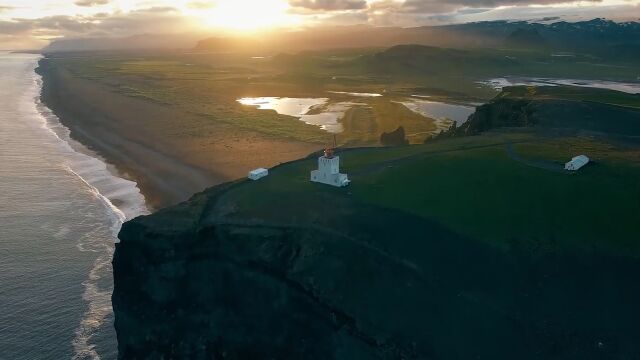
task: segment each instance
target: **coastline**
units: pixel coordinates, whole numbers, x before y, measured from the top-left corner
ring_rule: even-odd
[[[69,357],[86,359],[114,358],[113,312],[110,302],[112,290],[112,272],[111,263],[117,236],[123,222],[149,213],[137,184],[117,176],[101,157],[70,137],[70,131],[41,100],[43,79],[35,70],[40,56],[12,56],[6,61],[15,64],[6,67],[10,86],[6,90],[12,97],[0,111],[3,116],[4,153],[8,156],[2,168],[13,175],[8,177],[3,191],[11,199],[8,204],[23,203],[29,205],[17,210],[10,205],[2,210],[13,212],[25,221],[37,220],[36,229],[24,244],[30,254],[21,260],[30,271],[41,264],[47,273],[55,273],[60,282],[55,286],[61,289],[60,294],[53,296],[46,286],[55,280],[34,274],[22,280],[30,283],[23,288],[36,303],[44,303],[46,298],[56,298],[49,306],[67,309],[68,315],[59,315],[59,329],[44,332],[41,336],[54,336],[68,342],[64,345],[59,343],[50,353],[61,355],[69,351]],[[41,314],[32,321],[45,322],[50,318]],[[14,270],[22,265],[16,263],[9,267]],[[19,243],[25,240],[13,235]],[[11,227],[8,223],[7,232],[11,235]],[[33,329],[32,325],[24,329],[29,332]],[[38,282],[42,277],[47,285]]]
[[[70,131],[70,136],[100,156],[117,171],[119,176],[136,182],[144,196],[150,209],[155,210],[185,201],[193,195],[209,187],[246,176],[248,170],[259,167],[272,167],[280,163],[304,157],[319,149],[318,145],[283,139],[277,139],[258,133],[253,133],[225,124],[212,124],[210,120],[164,105],[124,95],[99,82],[76,77],[65,69],[56,65],[50,58],[45,57],[40,60],[37,70],[43,81],[41,100],[60,120]]]

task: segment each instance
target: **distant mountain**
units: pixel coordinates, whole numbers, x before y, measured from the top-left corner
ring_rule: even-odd
[[[467,75],[484,76],[492,73],[496,69],[509,73],[512,69],[520,67],[520,61],[489,50],[455,49],[451,49],[412,44],[414,45],[398,45],[370,56],[362,57],[354,61],[364,66],[372,73],[394,74],[396,76],[403,76],[411,77],[427,75],[450,75],[455,74],[459,76]]]
[[[519,28],[506,37],[505,42],[505,46],[509,48],[520,49],[541,49],[547,46],[546,40],[540,35],[537,29],[525,29]]]
[[[62,39],[54,41],[41,51],[45,53],[82,51],[98,51],[121,50],[148,50],[157,49],[161,50],[176,49],[188,49],[193,47],[204,35],[200,34],[142,34],[128,37],[118,38],[92,38]]]
[[[233,45],[218,37],[202,40],[196,48],[201,51],[217,51],[236,48],[246,49],[257,47],[275,52],[347,48],[384,47],[406,44],[412,44],[451,48],[498,48],[502,47],[519,48],[546,49],[557,51],[571,51],[615,55],[608,53],[611,47],[624,45],[630,47],[640,45],[640,22],[626,22],[620,23],[603,19],[592,20],[572,23],[564,21],[549,23],[541,23],[521,21],[491,21],[441,26],[429,26],[410,28],[376,27],[359,25],[328,28],[313,28],[302,31],[288,32],[274,32],[264,36],[258,41],[248,38],[235,38]]]
[[[273,31],[260,34],[260,37],[232,37],[220,35],[202,34],[163,35],[149,34],[138,35],[125,38],[92,38],[55,40],[43,52],[113,50],[176,49],[194,49],[198,51],[221,52],[253,51],[262,53],[297,52],[307,50],[315,50],[349,48],[386,48],[403,44],[413,44],[460,49],[471,48],[500,48],[504,46],[522,48],[542,48],[558,51],[572,51],[611,56],[618,56],[611,49],[622,50],[625,57],[633,56],[635,49],[630,54],[625,48],[634,48],[640,45],[640,22],[617,22],[601,19],[571,23],[563,20],[548,24],[548,18],[545,23],[518,21],[494,21],[438,26],[429,26],[409,28],[383,27],[376,27],[365,25],[309,28],[297,31]]]
[[[577,51],[591,53],[601,51],[615,45],[627,44],[631,46],[640,44],[640,22],[617,22],[598,18],[589,21],[573,22],[560,21],[548,24],[520,21],[516,22],[502,21],[482,22],[448,26],[452,32],[473,33],[483,37],[495,39],[504,39],[506,43],[515,35],[517,40],[534,44],[543,40],[546,46],[550,49],[569,51]]]

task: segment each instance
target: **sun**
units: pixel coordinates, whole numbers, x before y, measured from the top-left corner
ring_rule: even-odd
[[[211,9],[206,10],[204,14],[199,14],[203,19],[207,26],[212,27],[218,27],[240,31],[252,31],[267,28],[295,25],[296,21],[296,17],[287,12],[288,8],[287,2],[283,0],[225,0],[219,2]]]

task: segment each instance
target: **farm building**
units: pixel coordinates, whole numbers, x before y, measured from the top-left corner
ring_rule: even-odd
[[[318,158],[318,169],[311,171],[310,178],[311,182],[316,182],[338,187],[343,187],[349,185],[350,181],[348,178],[347,174],[339,173],[340,167],[340,160],[339,156],[334,156],[333,149],[326,149],[323,156]]]
[[[590,159],[587,156],[583,155],[578,155],[580,156],[573,157],[571,161],[567,162],[565,165],[565,170],[572,171],[576,171],[583,167],[584,166],[589,163]]]
[[[248,177],[249,179],[254,180],[259,180],[259,179],[267,176],[268,174],[268,170],[263,168],[257,168],[259,169],[252,170],[249,172]]]

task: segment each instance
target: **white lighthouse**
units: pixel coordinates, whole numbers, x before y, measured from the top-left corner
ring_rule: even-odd
[[[343,187],[349,185],[350,181],[348,178],[347,174],[343,174],[339,172],[340,168],[340,160],[339,156],[334,156],[334,150],[330,148],[324,151],[324,155],[318,158],[318,169],[311,171],[310,178],[311,181],[338,187]]]

